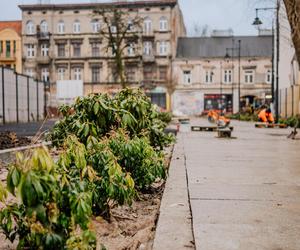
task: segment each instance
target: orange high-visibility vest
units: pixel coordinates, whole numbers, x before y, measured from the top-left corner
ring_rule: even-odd
[[[274,117],[273,117],[272,113],[268,113],[267,114],[266,109],[262,109],[264,110],[261,110],[258,116],[263,122],[274,122]]]

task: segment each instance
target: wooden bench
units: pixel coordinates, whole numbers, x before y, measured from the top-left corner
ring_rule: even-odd
[[[254,125],[256,126],[254,127],[259,128],[287,128],[287,125],[285,124],[268,124],[262,123],[258,123]]]
[[[196,131],[203,132],[201,131],[208,132],[213,132],[218,131],[219,128],[216,126],[191,126],[191,131]],[[228,127],[230,131],[233,131],[234,128],[232,127]]]

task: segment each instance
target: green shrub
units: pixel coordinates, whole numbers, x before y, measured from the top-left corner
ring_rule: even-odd
[[[123,128],[127,130],[132,138],[136,136],[141,137],[148,137],[152,146],[155,148],[161,149],[174,141],[173,135],[165,135],[164,130],[167,125],[163,120],[160,114],[152,104],[147,96],[141,90],[125,89],[112,98],[105,94],[91,95],[87,97],[78,98],[73,106],[64,106],[60,108],[63,118],[55,124],[53,129],[48,136],[48,140],[51,140],[54,146],[60,146],[68,135],[73,134],[77,136],[82,143],[86,144],[88,137],[91,136],[98,138],[105,136],[113,129]]]
[[[97,139],[93,137],[89,137],[87,141],[87,147],[80,143],[75,136],[69,136],[65,142],[64,147],[65,151],[61,156],[58,164],[67,169],[71,178],[81,178],[88,182],[88,186],[89,190],[92,194],[93,213],[96,215],[101,215],[109,217],[109,211],[111,206],[117,205],[130,204],[135,195],[134,182],[129,173],[123,171],[122,167],[118,164],[117,159],[107,145],[99,143]]]
[[[0,212],[0,226],[3,232],[11,242],[18,238],[18,249],[65,249],[67,242],[75,231],[79,234],[89,235],[88,239],[90,244],[90,249],[96,249],[96,240],[94,234],[88,230],[89,220],[92,210],[92,194],[88,191],[86,183],[79,178],[70,182],[63,182],[61,177],[69,174],[54,163],[46,148],[36,149],[29,157],[18,153],[16,163],[10,167],[7,179],[7,190],[16,198],[20,197],[20,202],[10,203],[6,202],[4,207]],[[88,238],[80,238],[85,241]],[[81,241],[80,244],[86,244]]]
[[[108,138],[103,141],[107,144],[112,151],[118,160],[118,162],[126,171],[130,173],[138,189],[143,189],[147,188],[154,182],[158,179],[162,179],[166,177],[166,170],[164,164],[164,157],[163,153],[155,151],[150,145],[147,138],[140,138],[136,137],[131,140],[124,130],[120,130],[116,132],[112,132]]]

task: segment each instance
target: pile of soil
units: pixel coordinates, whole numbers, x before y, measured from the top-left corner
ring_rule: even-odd
[[[17,136],[16,133],[8,131],[4,131],[6,132],[0,132],[0,150],[23,146],[29,145],[31,142],[31,140],[29,138],[20,136]]]

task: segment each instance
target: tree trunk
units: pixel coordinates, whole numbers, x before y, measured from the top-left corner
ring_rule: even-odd
[[[291,35],[294,46],[296,51],[296,55],[298,63],[300,63],[300,0],[284,0],[284,2],[286,9],[288,18],[291,28]]]

